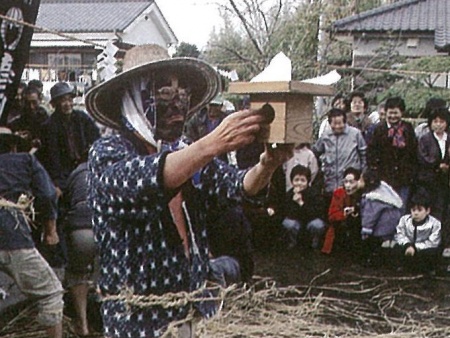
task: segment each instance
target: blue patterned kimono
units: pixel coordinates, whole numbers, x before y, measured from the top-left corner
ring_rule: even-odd
[[[244,198],[243,179],[246,172],[237,170],[218,160],[211,161],[196,177],[196,182],[188,182],[181,188],[184,200],[183,207],[189,237],[190,259],[186,257],[182,242],[168,208],[168,202],[179,192],[166,190],[163,181],[163,170],[166,157],[172,150],[167,149],[153,155],[140,155],[136,146],[128,139],[120,134],[98,140],[91,149],[89,163],[89,204],[93,211],[93,225],[100,252],[100,262],[101,274],[98,284],[103,295],[116,295],[125,290],[129,290],[135,295],[162,295],[168,292],[193,291],[203,286],[208,276],[208,253],[206,232],[204,227],[207,210],[212,207],[220,207],[221,203],[240,202]],[[165,331],[169,323],[186,317],[189,310],[194,307],[202,316],[211,317],[216,311],[216,303],[211,301],[180,307],[168,307],[156,306],[141,308],[113,300],[106,300],[102,306],[105,336],[110,337],[160,337]]]

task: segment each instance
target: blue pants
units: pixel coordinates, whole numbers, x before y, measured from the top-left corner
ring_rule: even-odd
[[[285,218],[282,223],[283,226],[286,230],[287,234],[287,244],[290,249],[296,246],[298,241],[298,236],[303,227],[303,225],[298,220],[294,220],[289,218]],[[321,237],[323,236],[325,229],[325,224],[323,220],[316,218],[306,224],[306,231],[312,235],[312,241],[311,246],[314,248],[318,248],[320,243]]]
[[[225,287],[229,285],[234,284],[241,282],[241,277],[239,264],[236,259],[228,256],[221,256],[217,258],[210,259],[210,277],[211,281],[215,282]]]

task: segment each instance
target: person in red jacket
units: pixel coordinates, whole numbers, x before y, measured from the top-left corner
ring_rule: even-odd
[[[358,182],[361,175],[361,171],[350,166],[344,172],[344,186],[338,188],[334,190],[328,212],[328,216],[329,226],[326,232],[324,243],[322,249],[322,253],[329,254],[337,249],[344,249],[350,251],[357,255],[360,251],[361,241],[361,226],[360,207],[361,193]]]

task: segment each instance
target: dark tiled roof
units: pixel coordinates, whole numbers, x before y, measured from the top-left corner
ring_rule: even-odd
[[[339,32],[356,31],[429,31],[433,31],[440,26],[445,27],[450,18],[450,0],[402,0],[392,4],[384,6],[339,20],[335,21],[333,25],[334,30]],[[450,30],[450,21],[448,24]]]
[[[40,6],[36,24],[37,26],[56,31],[63,32],[110,32],[116,30],[120,32],[133,22],[136,18],[140,14],[154,2],[153,0],[42,0]]]
[[[335,21],[332,26],[333,30],[338,33],[351,32],[375,32],[398,31],[410,31],[435,32],[435,45],[438,47],[443,47],[450,44],[450,0],[402,0],[392,4],[384,6],[339,20]]]

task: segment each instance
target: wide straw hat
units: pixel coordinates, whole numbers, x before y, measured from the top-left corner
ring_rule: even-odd
[[[115,129],[121,129],[123,124],[122,120],[121,107],[122,94],[126,89],[132,79],[145,74],[152,74],[152,80],[156,82],[163,81],[170,77],[175,77],[181,87],[189,87],[191,94],[189,116],[203,107],[220,91],[221,87],[219,75],[213,67],[206,62],[193,58],[169,58],[167,52],[163,47],[156,45],[143,45],[134,47],[127,52],[123,61],[123,72],[112,78],[92,88],[86,95],[86,108],[93,118],[105,126]]]

